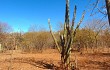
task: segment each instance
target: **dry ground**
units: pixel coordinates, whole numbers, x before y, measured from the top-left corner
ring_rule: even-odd
[[[60,61],[60,55],[56,50],[48,49],[50,50],[45,50],[45,52],[41,53],[31,54],[33,53],[28,54],[30,53],[22,53],[19,51],[13,51],[13,55],[10,54],[10,51],[4,53],[0,53],[0,70],[9,70],[10,67],[11,69],[12,70],[52,70],[53,66],[55,69],[55,67],[59,67]],[[95,54],[87,53],[85,54],[75,53],[78,56],[76,56],[79,70],[110,70],[110,53],[99,53]],[[72,54],[72,58],[74,61],[74,54],[73,52]]]

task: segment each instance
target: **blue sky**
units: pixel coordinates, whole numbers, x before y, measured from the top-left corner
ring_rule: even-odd
[[[13,29],[15,32],[21,30],[25,32],[27,32],[30,26],[33,25],[39,26],[46,29],[47,31],[48,29],[48,18],[52,19],[51,20],[51,22],[53,29],[53,30],[57,30],[58,26],[57,28],[59,22],[60,22],[64,23],[65,15],[65,0],[0,0],[0,22],[4,22],[9,24]],[[89,5],[88,6],[89,0],[70,0],[70,19],[72,19],[73,12],[74,6],[75,5],[77,5],[77,16],[76,23],[79,20],[82,14],[83,10],[87,10]],[[85,16],[85,21],[89,19],[88,17],[90,17],[89,14],[90,16],[90,11],[88,11]],[[97,0],[90,0],[92,1],[91,3]],[[101,16],[100,14],[99,16]]]

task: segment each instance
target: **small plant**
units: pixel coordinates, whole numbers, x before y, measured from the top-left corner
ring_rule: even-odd
[[[65,20],[63,32],[63,34],[60,34],[59,32],[60,39],[61,43],[60,41],[61,44],[59,45],[56,38],[55,37],[52,31],[52,29],[50,23],[50,19],[48,19],[49,29],[50,27],[50,32],[53,38],[55,43],[58,50],[61,55],[61,69],[64,70],[74,70],[72,68],[74,67],[71,67],[71,62],[70,61],[71,55],[72,43],[74,43],[74,39],[76,34],[76,32],[79,27],[81,23],[84,18],[85,11],[82,15],[82,17],[79,22],[75,29],[73,29],[74,27],[74,25],[76,17],[76,7],[75,5],[74,12],[72,21],[72,25],[70,25],[69,12],[69,0],[66,0],[66,7]]]

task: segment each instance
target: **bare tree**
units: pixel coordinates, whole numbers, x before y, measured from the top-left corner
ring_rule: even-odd
[[[110,0],[96,0],[95,3],[93,3],[93,8],[92,9],[91,15],[93,15],[93,12],[94,12],[94,14],[96,14],[96,12],[93,11],[96,9],[98,13],[100,12],[101,14],[103,14],[105,18],[108,15],[109,26],[110,25]],[[105,1],[104,5],[101,6],[99,7],[98,6],[100,4],[101,1]],[[107,9],[107,11],[105,11],[104,9]],[[92,0],[89,0],[92,1]],[[103,11],[104,10],[104,11]]]
[[[110,26],[110,0],[105,0],[106,4],[107,11],[109,23]]]
[[[0,42],[2,47],[5,48],[7,44],[7,39],[9,34],[12,30],[12,29],[7,23],[1,22],[0,23]]]
[[[8,33],[12,31],[11,25],[10,27],[7,23],[0,22],[0,33]]]

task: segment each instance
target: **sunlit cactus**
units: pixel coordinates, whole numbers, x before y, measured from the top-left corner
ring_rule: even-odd
[[[60,39],[61,43],[60,41],[61,44],[59,45],[56,38],[55,37],[52,31],[52,29],[50,23],[50,19],[48,19],[49,26],[50,30],[50,32],[53,38],[58,50],[61,55],[61,68],[64,70],[73,70],[71,68],[73,67],[70,67],[70,62],[71,64],[70,60],[71,56],[70,58],[71,53],[72,43],[74,43],[74,38],[76,34],[76,32],[80,25],[84,17],[84,13],[83,12],[82,18],[81,18],[79,23],[78,24],[74,30],[74,26],[76,15],[76,6],[75,6],[73,15],[72,24],[70,27],[69,11],[69,0],[66,0],[66,7],[65,20],[63,32],[63,34],[59,33]]]

